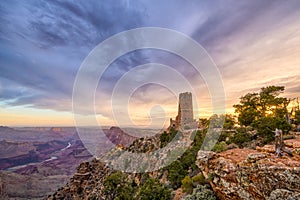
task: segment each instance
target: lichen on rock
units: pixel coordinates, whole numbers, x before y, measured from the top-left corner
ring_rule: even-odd
[[[260,152],[250,149],[231,149],[213,156],[208,152],[204,153],[202,151],[198,153],[198,159],[196,163],[200,169],[204,170],[203,174],[208,178],[213,189],[217,196],[221,199],[294,199],[299,197],[300,187],[300,157],[296,155],[293,157],[284,156],[278,159],[273,153]]]

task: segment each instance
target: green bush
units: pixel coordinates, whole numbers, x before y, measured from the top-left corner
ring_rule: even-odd
[[[201,173],[193,177],[192,178],[193,185],[202,185],[207,183],[207,181],[203,174]]]
[[[257,129],[257,134],[261,137],[263,138],[263,143],[268,143],[274,140],[275,139],[273,131],[277,128],[282,130],[284,134],[285,133],[288,133],[291,129],[291,125],[287,123],[286,119],[285,118],[275,117],[263,117],[265,118],[261,118],[253,122],[252,126]]]
[[[195,135],[193,143],[192,142],[191,148],[193,148],[198,152],[200,149],[202,145],[204,139],[206,135],[207,129],[204,129],[200,131],[200,129],[199,131],[198,129]]]
[[[184,169],[182,162],[176,160],[167,167],[168,172],[168,179],[171,183],[172,187],[175,189],[179,188],[181,185],[181,181],[187,174],[188,173],[187,170]]]
[[[225,141],[226,143],[226,139],[230,137],[230,133],[228,132],[222,131],[219,137],[218,142],[219,142]]]
[[[193,183],[192,179],[188,176],[185,176],[183,180],[180,182],[182,182],[182,186],[181,187],[183,192],[186,193],[191,194],[193,190]]]
[[[112,200],[115,199],[121,199],[126,200],[126,199],[130,200],[134,194],[134,188],[131,186],[133,185],[131,181],[129,181],[127,176],[121,172],[117,172],[113,173],[107,177],[106,178],[103,183],[104,187],[103,191],[107,198]]]
[[[182,200],[215,200],[217,199],[214,193],[208,185],[198,185],[197,188],[194,189],[192,194],[190,195],[185,196],[187,197],[182,198]]]
[[[140,180],[141,184],[144,184],[150,177],[148,173],[142,173],[141,176]]]
[[[191,167],[194,168],[195,163],[198,150],[192,147],[190,149],[186,150],[183,154],[180,159],[180,161],[182,164],[185,170],[187,170]]]
[[[142,186],[138,194],[138,195],[137,199],[144,200],[167,200],[171,199],[171,191],[163,184],[159,183],[159,180],[157,179],[149,178]]]
[[[213,148],[212,151],[217,152],[218,153],[226,150],[227,148],[227,146],[225,142],[223,140],[222,142],[218,142]]]
[[[229,129],[233,129],[236,122],[235,123],[235,119],[234,116],[227,114],[225,116],[225,120],[223,125],[223,129],[227,130]]]
[[[242,145],[247,142],[250,142],[251,140],[251,136],[247,133],[239,132],[237,133],[233,136],[230,138],[229,143],[233,143],[239,146],[240,148],[244,146]]]
[[[179,132],[173,129],[171,129],[170,132],[168,132],[164,131],[160,136],[160,140],[161,144],[160,146],[161,148],[165,147],[177,134]],[[178,135],[180,135],[179,133]]]

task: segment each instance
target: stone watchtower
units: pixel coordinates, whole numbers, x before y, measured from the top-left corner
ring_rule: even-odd
[[[180,118],[179,121],[181,125],[182,126],[188,125],[188,124],[194,121],[193,114],[193,107],[192,98],[192,94],[188,92],[185,93],[181,93],[179,96],[179,100],[178,111],[181,111],[177,114],[181,114],[177,116]]]
[[[180,93],[179,96],[178,113],[175,120],[174,121],[171,117],[170,122],[170,127],[168,128],[175,128],[175,129],[188,127],[191,128],[197,127],[197,124],[195,119],[194,121],[193,110],[192,93],[188,92],[184,92],[186,93]]]

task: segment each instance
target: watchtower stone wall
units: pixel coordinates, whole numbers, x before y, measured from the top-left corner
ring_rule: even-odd
[[[193,112],[192,94],[189,92],[185,92],[187,93],[181,93],[179,96],[179,103],[178,110],[180,110],[180,124],[183,126],[187,125],[192,122],[194,121]]]
[[[188,92],[184,92],[186,93],[181,93],[179,94],[178,113],[175,120],[174,121],[171,117],[170,122],[170,127],[168,128],[176,128],[174,129],[183,128],[196,128],[198,125],[195,119],[194,120],[193,109],[192,93]]]

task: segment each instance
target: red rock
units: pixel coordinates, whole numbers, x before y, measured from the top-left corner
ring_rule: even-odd
[[[209,182],[214,191],[219,198],[228,200],[235,199],[267,199],[272,196],[280,196],[284,195],[284,189],[288,189],[290,191],[289,196],[294,197],[299,196],[300,174],[300,157],[296,155],[293,157],[284,156],[278,159],[273,153],[262,153],[259,151],[248,149],[233,149],[217,154],[212,157],[207,157],[206,161],[201,160],[202,156],[202,152],[199,152],[196,163],[200,169],[205,170],[203,173],[207,178],[209,176],[214,178]]]

